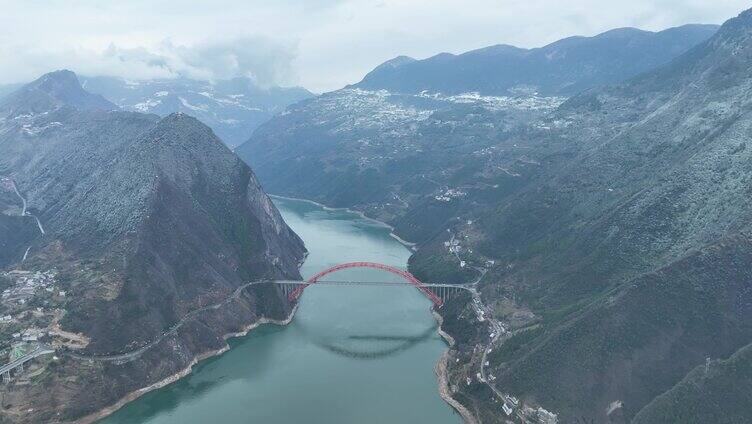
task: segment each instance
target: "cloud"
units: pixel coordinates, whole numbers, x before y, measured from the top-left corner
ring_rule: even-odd
[[[99,67],[117,75],[127,74],[139,78],[155,78],[184,77],[210,80],[227,79],[237,77],[249,77],[262,86],[284,85],[295,79],[292,63],[296,56],[296,47],[294,43],[285,43],[260,36],[248,36],[240,38],[201,42],[194,45],[176,45],[170,40],[164,40],[150,50],[144,47],[122,48],[113,43],[101,53],[89,59],[99,62]]]
[[[247,75],[262,84],[299,84],[317,91],[331,90],[357,81],[379,63],[399,55],[423,58],[444,51],[455,53],[499,43],[528,47],[540,46],[570,35],[592,35],[617,27],[633,26],[652,31],[692,22],[720,23],[748,7],[747,0],[633,0],[629,2],[600,0],[437,0],[220,0],[190,2],[164,1],[48,0],[43,2],[0,0],[0,83],[27,81],[52,69],[67,68],[87,75],[114,75],[134,79],[184,76],[213,79]]]
[[[202,43],[189,47],[176,47],[168,44],[186,66],[186,71],[194,70],[201,74],[209,75],[215,79],[223,79],[240,76],[252,78],[259,84],[268,86],[283,84],[290,81],[294,78],[292,63],[296,56],[296,45],[256,36],[228,40]]]

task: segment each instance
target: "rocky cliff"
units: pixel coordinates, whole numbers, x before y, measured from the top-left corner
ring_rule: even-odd
[[[15,185],[27,204],[27,214],[37,217],[44,232],[13,244],[22,246],[29,241],[31,249],[23,262],[17,256],[7,269],[9,297],[3,301],[3,311],[13,316],[12,328],[39,328],[42,340],[57,348],[56,359],[40,360],[40,369],[7,385],[2,402],[2,419],[11,422],[70,421],[90,416],[139,390],[185,371],[197,359],[225,348],[224,335],[241,332],[260,319],[285,319],[293,308],[281,292],[271,287],[240,289],[248,281],[267,278],[298,278],[298,267],[305,254],[302,242],[286,225],[252,173],[204,124],[187,115],[175,114],[165,117],[120,111],[110,103],[84,92],[71,72],[58,72],[46,75],[0,102],[0,176]],[[19,220],[20,200],[4,195],[6,215],[0,229]],[[18,284],[32,284],[32,293],[23,297],[16,297]],[[36,307],[33,317],[26,311]]]

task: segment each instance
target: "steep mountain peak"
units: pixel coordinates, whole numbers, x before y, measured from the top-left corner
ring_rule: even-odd
[[[168,115],[163,118],[159,121],[158,125],[173,125],[177,124],[192,125],[200,125],[206,127],[206,126],[193,116],[186,114],[182,112],[176,112]]]
[[[176,144],[183,144],[191,140],[200,143],[216,144],[230,152],[221,141],[214,133],[212,129],[194,117],[181,112],[175,112],[159,120],[153,128],[149,132],[147,138],[155,142],[163,142]]]
[[[380,69],[391,68],[396,68],[403,65],[407,63],[415,62],[417,59],[404,55],[400,55],[381,64],[374,69],[375,72]]]
[[[50,111],[65,106],[86,110],[114,110],[119,108],[99,95],[91,94],[83,89],[75,73],[68,70],[59,70],[44,75],[31,83],[27,84],[8,96],[0,102],[0,114],[12,117],[24,114],[35,114]]]
[[[72,71],[66,69],[62,69],[47,73],[31,83],[32,86],[49,91],[53,91],[58,87],[66,87],[75,89],[79,84],[76,74]]]
[[[240,287],[244,282],[264,278],[299,278],[298,265],[306,253],[302,242],[288,227],[257,181],[252,171],[220,141],[206,125],[183,113],[172,113],[161,119],[155,114],[102,110],[115,108],[109,102],[82,89],[75,74],[66,70],[47,74],[22,88],[0,105],[0,170],[4,177],[13,177],[12,190],[7,179],[0,179],[0,271],[23,261],[23,268],[67,276],[55,282],[66,292],[64,303],[55,301],[48,290],[44,314],[37,313],[21,327],[63,328],[81,335],[82,343],[62,348],[93,355],[123,353],[148,344],[149,348],[130,356],[127,367],[155,362],[150,357],[160,358],[159,373],[132,371],[127,383],[114,383],[119,377],[97,366],[48,368],[42,384],[12,392],[22,398],[33,398],[57,411],[35,407],[36,416],[29,416],[18,422],[45,422],[49,416],[80,417],[114,404],[140,387],[146,387],[192,366],[192,361],[224,346],[224,335],[240,331],[262,317],[284,319],[292,307],[284,293],[274,290],[262,293]],[[164,330],[220,301],[223,307],[201,316],[201,329],[174,331],[163,343]],[[35,304],[1,302],[3,314],[24,315]],[[86,407],[69,409],[78,393],[87,394]],[[26,204],[38,220],[19,214]],[[65,404],[45,400],[50,396],[57,398],[64,390]],[[75,388],[67,389],[68,375],[75,375]],[[0,341],[0,350],[8,349],[10,337]],[[90,390],[106,379],[108,389]],[[0,272],[0,285],[8,288],[4,272]]]

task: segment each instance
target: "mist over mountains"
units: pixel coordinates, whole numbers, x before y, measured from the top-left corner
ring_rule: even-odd
[[[574,37],[531,51],[504,46],[491,47],[454,57],[443,55],[417,62],[404,58],[388,62],[375,69],[361,83],[292,105],[286,114],[275,117],[255,131],[250,140],[238,148],[238,152],[256,171],[267,188],[274,193],[312,198],[334,206],[361,206],[388,222],[407,203],[417,201],[412,195],[437,188],[430,178],[444,185],[445,174],[457,166],[457,155],[493,149],[499,140],[509,139],[518,133],[545,130],[530,124],[530,120],[559,106],[575,88],[585,89],[623,80],[668,61],[715,33],[715,26],[691,25],[654,33],[631,29],[614,30],[592,38]],[[421,84],[436,80],[436,88],[415,84],[399,75],[409,75],[412,68]],[[412,188],[398,194],[403,201],[394,199],[395,187],[408,186]],[[288,172],[281,174],[275,171],[281,166],[288,166]],[[392,86],[390,81],[404,81],[401,87]],[[424,175],[420,181],[411,181],[413,175]]]
[[[163,116],[179,112],[194,116],[211,127],[228,146],[234,147],[245,141],[255,128],[275,115],[282,112],[288,105],[313,96],[311,92],[299,87],[260,87],[248,78],[237,78],[211,82],[185,78],[149,80],[127,80],[115,77],[99,76],[101,77],[80,77],[81,85],[90,93],[100,95],[123,110],[146,113],[152,113]],[[0,86],[0,98],[19,88],[19,84]]]
[[[221,139],[231,147],[241,144],[255,128],[275,115],[282,112],[289,105],[313,96],[311,92],[299,87],[274,87],[262,88],[247,78],[237,78],[212,82],[184,79],[131,81],[110,77],[84,77],[81,84],[90,92],[100,94],[124,109],[146,113],[154,113],[161,116],[179,112],[194,116],[212,128]]]

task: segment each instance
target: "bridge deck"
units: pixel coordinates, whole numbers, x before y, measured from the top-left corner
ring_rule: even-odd
[[[35,350],[20,357],[15,360],[0,367],[0,375],[7,373],[29,361],[41,355],[54,353],[54,350],[46,346],[40,346]]]
[[[413,285],[403,282],[368,281],[345,281],[323,280],[317,280],[315,284],[318,285],[331,285],[354,286],[358,285],[379,286],[397,286],[414,287]],[[301,285],[310,285],[310,282],[299,280],[271,280],[269,281],[261,281],[253,283],[255,284],[276,284],[280,285],[284,284]],[[465,285],[449,284],[428,283],[423,285],[424,287],[433,288],[451,288],[472,291],[471,287]]]
[[[252,285],[267,284],[298,286],[310,286],[312,282],[303,280],[259,280],[248,282],[240,286],[226,299],[220,303],[200,308],[190,312],[153,342],[132,352],[112,355],[104,355],[100,357],[80,355],[62,350],[63,354],[79,359],[96,359],[116,362],[131,360],[152,347],[157,343],[176,331],[187,321],[203,311],[211,309],[215,310],[239,295],[245,289]],[[407,282],[367,281],[327,280],[316,280],[315,285],[344,286],[399,286],[416,288],[416,286]],[[55,350],[45,345],[40,345],[37,349],[15,360],[0,367],[0,375],[6,374],[14,369],[39,356],[56,352]],[[453,289],[464,290],[475,294],[475,289],[471,286],[467,285],[430,283],[426,284],[421,284],[422,288],[443,290],[438,290],[442,295],[451,293],[446,289]]]

